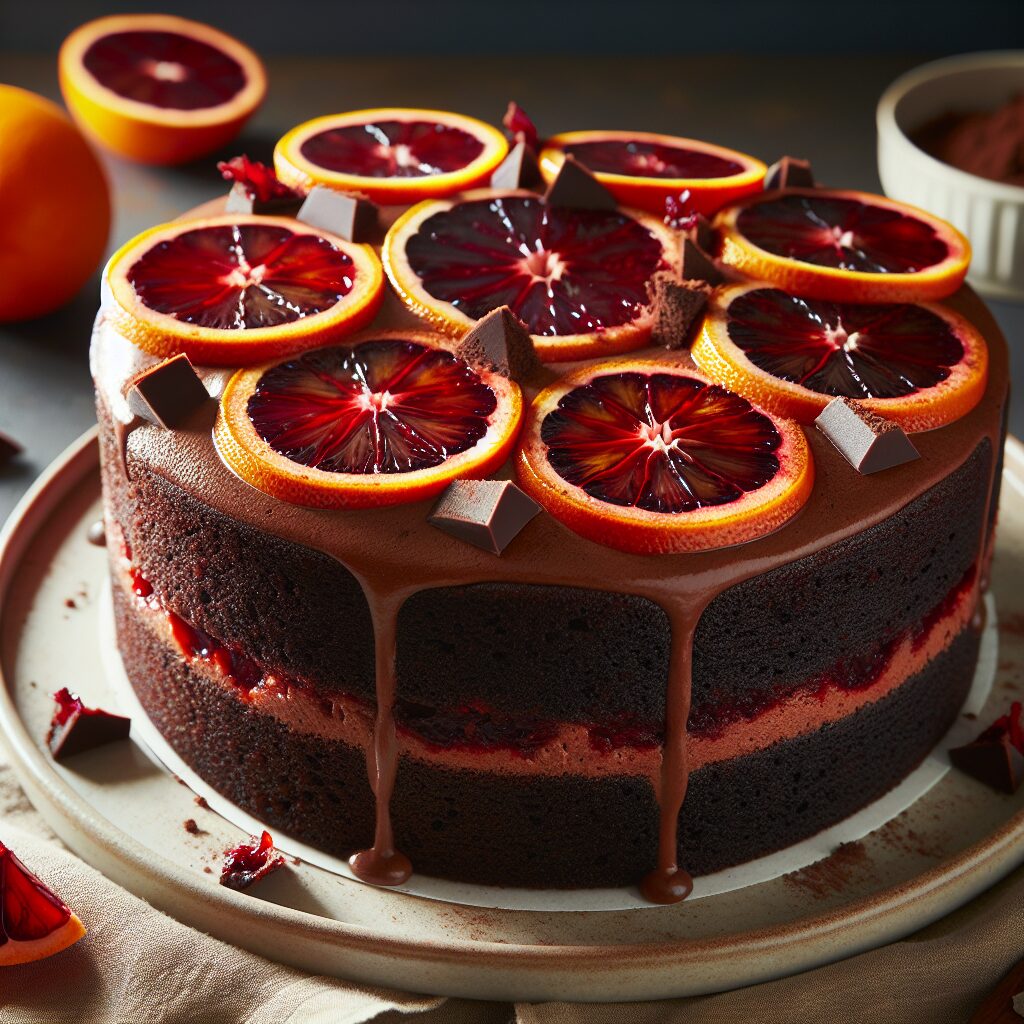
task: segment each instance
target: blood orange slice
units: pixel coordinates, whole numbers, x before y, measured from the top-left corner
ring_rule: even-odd
[[[621,360],[580,369],[539,394],[528,413],[520,448],[519,473],[522,486],[553,515],[582,536],[614,548],[644,554],[692,552],[747,542],[777,529],[800,510],[811,491],[814,467],[802,429],[789,421],[774,419],[751,403],[685,367],[651,360]]]
[[[144,350],[163,357],[185,352],[197,364],[218,365],[249,364],[318,344],[353,332],[371,321],[382,299],[383,271],[371,247],[352,243],[296,221],[277,217],[230,215],[154,227],[127,243],[109,260],[104,279],[112,300],[104,304],[117,329]]]
[[[866,408],[899,423],[907,431],[923,431],[944,425],[968,413],[983,396],[987,380],[988,353],[983,337],[967,320],[943,306],[932,304],[861,305],[800,298],[768,285],[736,285],[714,297],[702,334],[691,349],[694,360],[710,377],[776,413],[810,423],[836,395],[856,399]]]
[[[750,277],[767,281],[806,297],[858,302],[878,302],[932,300],[950,295],[962,284],[970,259],[970,244],[954,227],[924,211],[883,197],[857,192],[814,189],[794,189],[747,198],[721,211],[715,222],[722,238],[722,259]]]
[[[655,272],[679,267],[679,248],[674,236],[660,221],[643,213],[551,207],[534,193],[481,191],[453,200],[428,201],[415,206],[395,222],[384,241],[383,258],[389,278],[409,308],[445,333],[460,336],[493,309],[506,305],[527,325],[542,361],[562,361],[642,348],[651,334],[652,318],[645,286]]]
[[[411,502],[436,495],[456,477],[486,477],[506,460],[516,437],[523,407],[519,386],[497,374],[474,369],[440,344],[437,335],[413,331],[373,332],[346,345],[316,349],[292,359],[236,373],[224,391],[214,437],[222,457],[243,479],[267,493],[294,504],[326,508],[362,508]]]
[[[181,163],[209,153],[230,141],[263,100],[267,81],[260,59],[239,41],[209,26],[174,16],[155,14],[107,16],[85,24],[73,32],[62,45],[58,61],[61,87],[67,106],[84,130],[102,145],[129,159],[155,164]]]
[[[620,131],[577,131],[556,135],[546,140],[540,156],[541,172],[549,183],[556,177],[566,154],[572,155],[592,172],[620,203],[660,215],[664,214],[666,199],[689,193],[687,204],[692,213],[710,215],[729,202],[761,189],[766,170],[763,162],[739,152],[696,140],[652,133]]]
[[[39,879],[27,869],[10,849],[0,842],[0,966],[9,966],[39,960],[59,952],[73,944],[85,935],[85,929],[78,917]]]
[[[378,108],[325,116],[304,123],[291,130],[276,145],[274,159],[279,178],[291,187],[307,192],[314,185],[362,193],[380,204],[414,203],[428,197],[448,195],[483,183],[507,154],[508,142],[499,130],[473,118],[444,111],[401,108]]]

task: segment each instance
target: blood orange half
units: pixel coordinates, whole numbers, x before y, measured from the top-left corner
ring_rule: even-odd
[[[721,211],[715,222],[722,239],[722,260],[752,278],[768,281],[802,296],[853,302],[880,302],[930,300],[950,295],[962,284],[970,259],[970,243],[954,227],[924,211],[880,196],[857,192],[816,189],[793,189],[746,198]]]
[[[59,952],[76,942],[85,935],[85,929],[78,917],[2,843],[0,843],[0,966],[10,966],[39,960]]]
[[[383,249],[385,268],[392,283],[411,310],[444,332],[459,336],[493,309],[506,305],[528,326],[541,360],[560,361],[620,352],[641,347],[649,340],[653,315],[648,307],[647,283],[656,271],[678,268],[680,256],[676,238],[659,220],[643,213],[551,207],[534,193],[479,191],[456,199],[423,202],[405,213],[389,230]]]
[[[456,477],[485,478],[506,460],[517,435],[523,405],[518,385],[497,374],[475,369],[440,344],[437,335],[413,331],[371,332],[344,345],[314,349],[295,358],[236,373],[224,391],[214,437],[222,457],[242,478],[263,491],[290,503],[320,508],[362,508],[406,503],[434,496]]]
[[[68,108],[83,129],[104,146],[127,158],[151,164],[177,164],[209,153],[233,139],[264,98],[267,78],[259,58],[241,42],[207,25],[174,16],[156,14],[114,15],[92,21],[75,30],[62,44],[58,62],[61,88]]]
[[[571,155],[592,172],[597,178],[623,205],[636,207],[660,216],[665,212],[666,199],[688,193],[687,206],[692,213],[709,215],[731,201],[761,189],[766,170],[762,162],[742,153],[697,140],[653,133],[618,131],[577,131],[556,135],[546,140],[540,156],[541,172],[549,183],[556,177],[566,154]]]
[[[754,284],[729,287],[714,298],[701,335],[692,348],[693,359],[711,377],[775,413],[810,423],[836,395],[855,399],[866,408],[899,423],[906,431],[921,431],[945,425],[970,411],[980,400],[986,387],[988,359],[984,338],[967,320],[941,305],[901,303],[866,305],[800,298],[774,287]]]
[[[518,468],[521,485],[553,515],[582,536],[611,547],[640,554],[687,553],[751,541],[779,528],[803,506],[813,486],[813,463],[802,429],[788,420],[776,420],[750,402],[683,366],[659,361],[625,359],[579,369],[540,394],[530,408],[523,431]]]
[[[278,177],[290,187],[306,192],[315,185],[362,193],[380,204],[414,203],[428,197],[445,196],[483,183],[507,154],[508,142],[499,130],[473,118],[444,111],[403,108],[378,108],[325,116],[304,123],[291,130],[276,145],[274,159]]]
[[[185,352],[194,363],[210,365],[245,365],[315,345],[354,332],[371,321],[381,303],[384,273],[371,247],[353,243],[296,221],[278,217],[227,215],[196,221],[176,222],[148,230],[126,244],[110,259],[103,279],[112,299],[104,304],[117,330],[143,349],[163,357]]]

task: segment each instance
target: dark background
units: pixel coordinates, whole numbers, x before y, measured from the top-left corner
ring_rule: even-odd
[[[166,10],[215,24],[252,45],[266,60],[270,85],[266,102],[230,149],[182,168],[145,168],[103,154],[115,205],[108,252],[140,231],[225,192],[215,161],[242,152],[269,162],[275,141],[293,125],[317,115],[364,107],[408,105],[453,109],[497,123],[510,98],[522,103],[544,134],[582,128],[631,128],[694,136],[749,152],[770,162],[785,153],[811,158],[818,179],[833,186],[878,191],[874,116],[879,95],[897,75],[935,56],[978,49],[1024,48],[1024,0],[813,2],[793,0],[702,0],[701,4],[666,0],[467,2],[452,0],[286,0],[273,4],[190,0],[116,3],[67,0],[0,0],[0,79],[59,100],[55,50],[69,31],[89,18],[120,11]],[[98,303],[97,277],[65,309],[34,322],[0,326],[0,428],[24,444],[25,454],[0,473],[0,521],[58,452],[95,423],[88,359],[89,334]],[[1024,386],[1024,306],[992,301],[992,308],[1008,338],[1018,393]],[[1024,401],[1012,409],[1011,429],[1024,436]]]
[[[605,54],[625,55],[706,53],[836,54],[910,52],[938,54],[977,49],[1012,48],[1024,45],[1024,0],[862,0],[699,0],[518,0],[514,3],[458,0],[281,0],[277,3],[205,0],[109,3],[78,0],[0,0],[0,49],[52,51],[74,26],[102,14],[147,11],[173,13],[206,21],[236,35],[265,54],[359,55],[364,54]]]

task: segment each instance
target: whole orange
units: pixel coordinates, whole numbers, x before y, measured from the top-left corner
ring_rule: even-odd
[[[84,284],[102,259],[110,226],[110,201],[106,178],[96,155],[65,113],[51,101],[14,86],[0,85],[0,321],[24,320],[46,314],[66,303]]]

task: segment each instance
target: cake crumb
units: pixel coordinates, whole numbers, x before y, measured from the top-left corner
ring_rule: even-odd
[[[203,869],[204,873],[208,874],[212,874],[213,873],[211,867],[207,865],[203,867]]]
[[[78,605],[73,598],[67,598],[64,602],[65,607],[71,609],[77,609]]]
[[[194,819],[190,818],[184,821],[183,826],[186,831],[193,835],[197,835],[204,831],[200,829],[197,823]]]
[[[196,805],[203,809],[209,809],[209,805],[206,799],[201,795],[197,795],[193,798]]]

